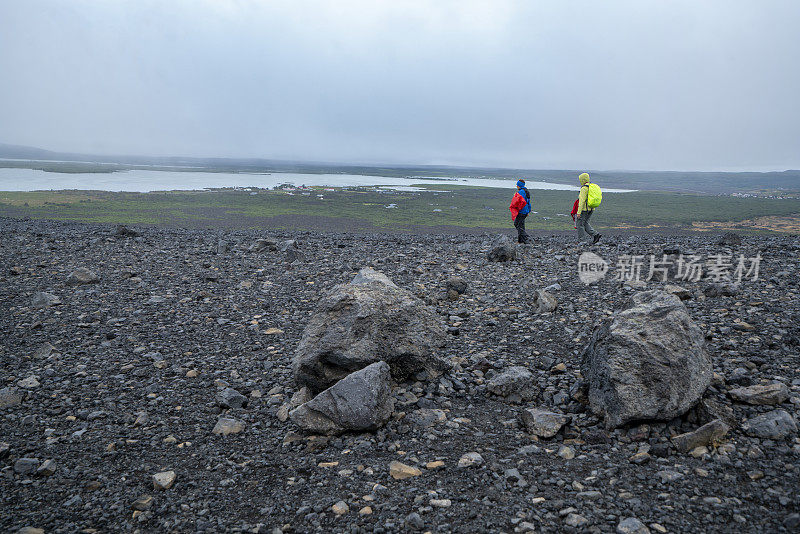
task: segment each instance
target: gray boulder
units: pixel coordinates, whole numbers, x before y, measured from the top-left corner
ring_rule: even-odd
[[[777,440],[786,438],[797,433],[797,427],[796,423],[790,414],[784,410],[780,409],[762,414],[748,420],[742,425],[742,430],[747,434],[754,437]]]
[[[534,384],[534,376],[527,368],[520,366],[515,366],[507,369],[493,377],[487,384],[487,391],[506,398],[517,397],[516,401],[531,400],[536,396],[536,388]]]
[[[382,274],[370,269],[362,269],[351,283],[336,286],[323,296],[304,331],[293,360],[293,370],[297,386],[307,386],[315,392],[328,388],[349,374],[378,361],[387,361],[394,377],[401,380],[425,370],[433,378],[449,367],[435,352],[446,343],[446,335],[437,316],[421,301],[409,292],[398,287]]]
[[[71,272],[66,281],[67,285],[78,285],[91,284],[99,282],[99,277],[95,273],[84,267],[80,267]]]
[[[391,396],[391,381],[390,366],[385,362],[379,361],[348,375],[310,400],[290,412],[290,417],[293,422],[308,432],[326,434],[338,434],[348,431],[363,431],[374,430],[384,425],[393,412],[394,402]]]
[[[488,262],[504,262],[516,260],[516,249],[512,243],[508,242],[504,242],[492,248],[487,255]]]
[[[589,386],[588,399],[593,412],[604,417],[607,428],[614,428],[636,420],[668,420],[683,414],[696,404],[710,383],[712,376],[711,360],[705,349],[703,333],[691,318],[679,298],[662,291],[655,290],[635,294],[629,301],[625,308],[595,330],[583,356],[581,371]]]
[[[731,398],[737,401],[755,405],[770,405],[779,404],[789,399],[789,392],[788,388],[785,384],[777,382],[766,385],[757,385],[733,389],[728,392]]]
[[[50,293],[42,292],[36,292],[33,296],[31,304],[34,307],[39,308],[43,308],[55,305],[61,304],[61,301],[59,297]]]
[[[546,313],[554,311],[557,307],[557,301],[553,295],[543,290],[537,290],[534,294],[533,307],[534,313]]]
[[[276,240],[271,238],[259,238],[247,249],[251,252],[261,252],[266,250],[277,251],[278,249]]]
[[[521,417],[522,422],[529,432],[539,437],[546,438],[550,438],[556,435],[561,428],[571,420],[571,416],[534,408],[523,410]]]

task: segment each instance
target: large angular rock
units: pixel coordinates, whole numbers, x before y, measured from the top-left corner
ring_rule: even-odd
[[[730,427],[720,419],[716,419],[700,427],[694,431],[675,436],[672,440],[677,450],[681,452],[688,452],[698,447],[717,443],[730,431]]]
[[[493,262],[504,262],[516,260],[516,250],[513,244],[509,242],[504,242],[494,247],[488,252],[487,257],[488,261]]]
[[[677,296],[655,290],[635,294],[623,310],[595,330],[589,344],[584,351],[581,371],[589,386],[588,396],[592,412],[604,416],[607,428],[613,428],[638,420],[669,420],[686,412],[696,404],[710,383],[712,376],[711,360],[704,346],[704,336]]]
[[[527,368],[520,366],[513,366],[496,375],[488,382],[487,387],[488,391],[497,395],[511,399],[515,397],[518,402],[522,400],[532,400],[536,395],[536,389],[533,375]]]
[[[776,382],[765,385],[757,385],[733,389],[728,392],[732,399],[737,401],[755,405],[768,405],[779,404],[786,401],[789,397],[789,392],[788,388],[784,383]]]
[[[313,433],[330,434],[337,434],[349,431],[364,431],[377,429],[387,422],[394,410],[394,402],[391,396],[391,378],[389,365],[385,362],[376,362],[347,376],[309,401],[290,412],[291,420],[305,430]]]
[[[748,435],[764,439],[771,439],[776,440],[788,437],[797,433],[798,429],[796,423],[790,414],[784,410],[780,409],[759,415],[746,421],[742,426],[742,430]]]
[[[76,285],[91,284],[99,282],[99,277],[92,271],[84,267],[80,267],[71,272],[66,281],[67,285]]]
[[[446,335],[437,316],[415,296],[391,282],[386,276],[366,267],[361,270],[351,283],[336,286],[322,297],[304,332],[293,359],[293,367],[296,383],[300,386],[307,386],[313,391],[320,391],[329,387],[349,374],[378,361],[387,361],[394,377],[401,380],[425,370],[431,376],[436,376],[449,367],[435,352],[446,343]]]

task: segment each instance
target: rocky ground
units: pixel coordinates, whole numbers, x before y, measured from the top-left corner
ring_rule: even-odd
[[[608,430],[581,393],[581,356],[594,330],[638,290],[663,287],[665,283],[621,284],[610,276],[591,287],[578,282],[576,260],[582,249],[571,236],[546,236],[518,249],[516,261],[487,262],[498,236],[336,234],[144,228],[122,233],[114,227],[3,219],[0,241],[0,321],[2,376],[0,387],[0,529],[54,532],[412,532],[779,532],[800,530],[800,443],[794,422],[800,415],[800,297],[797,236],[748,236],[718,244],[718,235],[614,235],[591,248],[613,265],[620,254],[662,254],[665,248],[708,255],[726,251],[761,258],[759,279],[721,290],[703,282],[678,282],[688,311],[703,333],[715,374],[702,402],[683,416],[661,422],[638,422]],[[435,380],[410,380],[393,385],[394,411],[387,425],[374,432],[326,436],[306,435],[280,412],[296,390],[290,362],[320,297],[336,284],[348,282],[364,266],[371,266],[427,303],[444,326],[447,344],[437,354],[453,368]],[[730,431],[688,451],[676,437],[709,422],[709,406],[726,415]],[[522,417],[530,407],[557,412],[569,420],[553,437],[537,437]],[[515,365],[532,372],[532,387],[501,398],[491,380]],[[771,439],[753,430],[756,416],[785,411],[780,434]],[[256,251],[258,238],[273,237],[279,246]],[[747,386],[763,386],[760,399],[740,393]],[[553,285],[549,290],[558,306],[534,291]]]

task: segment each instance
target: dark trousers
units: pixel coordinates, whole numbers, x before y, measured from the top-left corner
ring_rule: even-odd
[[[514,221],[514,225],[518,232],[518,243],[530,243],[531,240],[525,230],[525,220],[528,214],[518,214]]]

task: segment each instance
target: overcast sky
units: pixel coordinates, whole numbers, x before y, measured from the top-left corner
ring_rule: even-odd
[[[178,0],[0,0],[0,143],[31,145],[54,150],[114,154],[256,157],[319,161],[478,165],[506,167],[594,169],[750,170],[800,168],[800,0],[465,1],[339,0],[332,1]]]

